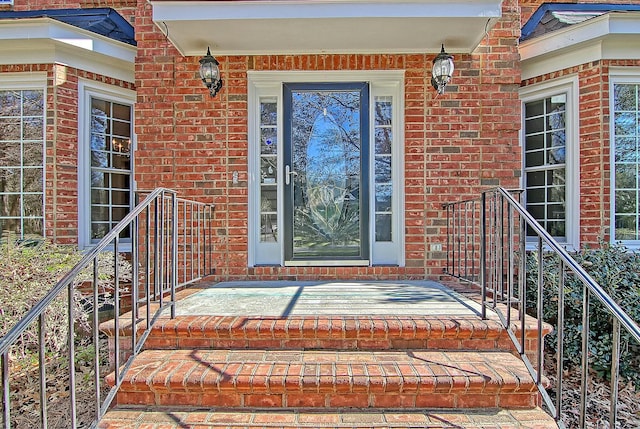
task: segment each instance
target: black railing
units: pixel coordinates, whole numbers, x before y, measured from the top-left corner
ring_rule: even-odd
[[[521,192],[498,188],[482,193],[480,198],[447,204],[444,206],[447,216],[447,261],[446,274],[476,285],[482,289],[482,317],[486,318],[488,309],[495,312],[507,330],[517,350],[537,385],[546,409],[556,420],[561,428],[567,427],[562,419],[563,403],[563,377],[565,361],[564,339],[565,315],[565,280],[570,273],[583,284],[581,373],[579,428],[585,428],[587,411],[589,360],[590,299],[595,298],[613,319],[611,336],[612,340],[611,389],[608,421],[611,428],[618,428],[618,389],[620,366],[620,334],[623,329],[630,338],[640,344],[640,327],[575,260],[532,216],[517,200]],[[559,260],[558,283],[553,289],[558,304],[556,346],[556,363],[555,401],[548,392],[544,375],[544,340],[543,300],[550,288],[545,289],[544,274],[546,269],[543,254],[554,253]],[[535,350],[528,349],[525,337],[525,321],[528,304],[527,296],[536,295],[534,306],[537,323],[537,340],[528,344],[536,344]],[[527,255],[536,257],[535,286],[528,291],[527,276],[528,272]]]
[[[46,350],[44,337],[47,328],[45,314],[53,302],[61,296],[67,295],[67,331],[68,353],[66,357],[69,369],[68,395],[69,399],[68,427],[78,428],[76,388],[76,355],[74,347],[77,334],[73,301],[81,277],[89,271],[93,289],[90,299],[92,310],[92,331],[90,338],[94,352],[91,375],[93,379],[95,417],[92,423],[83,422],[82,426],[95,427],[113,401],[124,375],[136,354],[140,351],[154,321],[162,312],[169,309],[171,318],[175,317],[175,299],[176,289],[194,282],[213,272],[212,259],[212,225],[213,205],[190,201],[178,198],[175,191],[159,188],[150,193],[76,264],[0,341],[0,351],[2,379],[2,422],[5,429],[12,428],[10,360],[11,348],[27,330],[36,324],[39,338],[38,356],[40,428],[48,428]],[[105,287],[104,273],[100,269],[99,258],[104,251],[113,251],[114,258],[109,270],[115,341],[111,344],[114,350],[106,350],[106,342],[100,336],[98,311],[102,298],[100,289]],[[119,336],[121,323],[126,316],[132,327],[130,347],[123,356]],[[105,371],[115,370],[115,384],[110,390],[103,387],[101,379]],[[131,279],[130,284],[122,284],[121,262],[123,258],[129,260],[132,272],[126,277]],[[130,297],[130,316],[125,315],[122,303],[129,301],[125,296],[125,291]],[[100,359],[100,350],[114,359],[108,364],[103,364]],[[137,329],[143,323],[142,333],[138,336]]]

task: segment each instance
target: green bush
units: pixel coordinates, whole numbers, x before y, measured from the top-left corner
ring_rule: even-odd
[[[630,251],[624,246],[617,244],[601,243],[599,247],[594,249],[587,248],[571,255],[593,277],[622,309],[626,311],[635,321],[640,321],[640,254]],[[578,367],[581,363],[582,351],[582,333],[583,283],[572,272],[565,275],[564,364],[570,368]],[[612,351],[612,318],[598,299],[591,293],[589,311],[589,356],[590,368],[601,378],[608,378],[610,374]],[[557,325],[559,270],[559,258],[551,253],[544,253],[543,258],[544,263],[543,277],[544,285],[543,312],[544,320],[554,326],[554,332],[547,337],[545,347],[555,355],[557,351]],[[620,375],[640,387],[640,345],[623,328],[621,338]],[[528,253],[527,264],[527,288],[528,314],[536,315],[538,265],[537,252]]]

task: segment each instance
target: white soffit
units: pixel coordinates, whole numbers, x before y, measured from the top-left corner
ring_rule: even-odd
[[[50,18],[27,18],[14,20],[0,20],[0,64],[61,64],[134,83],[134,65],[137,48],[133,46],[97,34]]]
[[[523,80],[594,61],[606,59],[640,59],[640,12],[610,12],[603,15],[575,25],[532,39],[521,42],[519,49],[521,60]]]
[[[203,56],[209,46],[213,55],[300,54],[329,53],[412,53],[439,52],[443,42],[448,53],[468,53],[474,50],[502,14],[502,0],[457,0],[453,1],[415,0],[305,0],[179,1],[151,0],[154,22],[184,56]]]

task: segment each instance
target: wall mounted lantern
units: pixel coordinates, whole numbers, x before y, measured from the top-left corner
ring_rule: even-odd
[[[440,94],[444,93],[446,86],[449,82],[453,73],[454,69],[453,57],[444,51],[444,44],[442,44],[441,52],[434,58],[433,62],[431,83],[436,90]]]
[[[203,58],[199,60],[200,66],[199,73],[200,71],[200,76],[205,85],[209,90],[212,98],[216,95],[222,87],[223,83],[220,73],[219,67],[219,63],[211,54],[208,46],[207,53]]]

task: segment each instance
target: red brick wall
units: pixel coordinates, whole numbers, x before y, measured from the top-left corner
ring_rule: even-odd
[[[139,1],[136,19],[136,35],[138,42],[136,132],[138,136],[138,150],[136,155],[137,181],[140,189],[151,189],[160,186],[178,189],[182,195],[216,203],[217,274],[220,279],[251,278],[418,278],[440,276],[444,263],[444,253],[430,251],[430,244],[444,242],[445,221],[442,203],[478,194],[481,189],[497,185],[518,187],[521,166],[518,139],[520,123],[520,106],[517,92],[520,82],[517,47],[520,28],[520,11],[516,1],[503,1],[503,17],[473,54],[455,55],[456,71],[446,94],[437,97],[430,84],[430,70],[434,53],[419,55],[356,55],[238,56],[218,57],[226,87],[212,100],[198,77],[198,57],[181,57],[151,21],[152,6],[144,1]],[[247,213],[248,195],[247,172],[247,70],[334,70],[406,69],[405,106],[406,268],[383,267],[365,268],[326,267],[318,268],[287,267],[247,268]],[[239,172],[239,183],[235,186],[231,181],[233,171]]]

